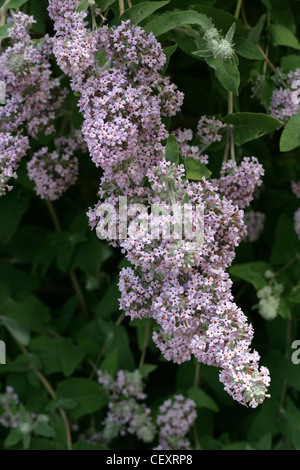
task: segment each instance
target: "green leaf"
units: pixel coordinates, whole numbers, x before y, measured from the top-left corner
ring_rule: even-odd
[[[163,71],[164,73],[167,69],[170,61],[170,59],[172,55],[177,49],[177,44],[174,44],[174,45],[162,48],[165,55],[167,60],[166,59],[166,64],[164,66]]]
[[[120,18],[121,21],[125,21],[129,19],[131,23],[138,24],[157,10],[163,7],[168,4],[170,0],[160,1],[143,2],[133,6],[125,11]]]
[[[99,7],[102,11],[103,12],[111,5],[114,3],[115,3],[116,0],[98,0],[97,2],[97,6],[99,6]]]
[[[76,9],[77,13],[78,12],[86,11],[89,5],[89,0],[81,0],[81,1],[77,8]]]
[[[141,376],[145,379],[147,379],[149,374],[155,370],[157,369],[157,365],[151,364],[143,364],[143,365],[139,367],[139,372],[140,370]]]
[[[299,241],[294,228],[294,223],[286,213],[282,213],[278,219],[275,231],[275,238],[273,243],[270,261],[271,264],[284,264],[290,261],[294,257],[296,253],[299,249]]]
[[[227,42],[232,42],[236,29],[236,23],[234,22],[229,29],[225,37],[225,40],[229,41]]]
[[[46,374],[50,374],[54,372],[62,372],[67,377],[73,373],[82,361],[85,355],[85,353],[77,346],[75,346],[70,338],[54,338],[43,335],[32,340],[30,344],[31,351],[37,354],[41,360]]]
[[[19,8],[27,2],[29,0],[11,0],[6,4],[6,8],[8,9],[12,9]]]
[[[259,113],[254,113],[243,112],[231,114],[223,118],[223,121],[226,123],[234,126],[234,138],[235,144],[239,146],[247,142],[258,138],[277,129],[277,128],[281,126],[281,122],[274,118],[265,114]]]
[[[237,277],[244,280],[250,283],[254,286],[256,290],[258,290],[265,286],[267,282],[263,274],[268,270],[272,270],[271,265],[265,262],[261,261],[257,261],[253,262],[236,265],[228,269],[230,274]]]
[[[157,37],[179,26],[193,24],[198,25],[205,31],[213,26],[212,21],[205,15],[200,14],[194,11],[180,11],[176,12],[167,12],[156,16],[143,28],[148,32],[152,31],[155,36]]]
[[[100,367],[101,371],[107,371],[110,375],[115,376],[119,368],[118,365],[118,353],[117,349],[114,349],[106,356],[102,362]]]
[[[280,25],[271,24],[269,27],[269,31],[271,35],[274,47],[275,46],[285,46],[300,50],[300,45],[297,38],[296,37],[289,29],[284,26]]]
[[[244,57],[251,60],[263,60],[264,58],[260,51],[258,49],[254,44],[254,43],[245,38],[241,37],[238,37],[235,41],[235,46],[234,46],[236,53],[237,53],[243,57]]]
[[[197,387],[193,387],[188,390],[188,395],[195,403],[197,408],[207,408],[218,413],[219,409],[217,405],[212,398],[208,395],[201,389]]]
[[[107,398],[97,383],[92,380],[84,378],[72,378],[58,383],[57,388],[57,398],[65,399],[66,398],[71,399],[77,403],[77,407],[74,409],[69,411],[70,418],[75,420],[81,417],[95,412],[103,408],[107,403]]]
[[[0,198],[0,240],[3,244],[7,244],[12,237],[16,231],[21,221],[23,215],[27,209],[29,204],[30,196],[22,191],[15,189],[4,196]]]
[[[6,24],[1,26],[0,27],[0,39],[4,39],[4,38],[8,37],[8,30],[13,26],[10,24]]]
[[[46,437],[52,438],[56,437],[56,433],[53,427],[51,426],[47,423],[42,421],[38,421],[34,428],[35,433],[41,436]]]
[[[30,335],[29,330],[20,325],[10,318],[6,316],[1,315],[0,318],[0,324],[4,325],[16,341],[25,346],[28,345],[30,339]]]
[[[22,437],[22,433],[17,429],[14,429],[10,431],[6,438],[4,442],[4,446],[5,448],[14,446],[15,445],[21,441],[23,436]]]
[[[300,68],[300,55],[293,54],[288,56],[284,55],[281,59],[281,67],[283,72],[287,73],[291,71],[293,71],[298,68]]]
[[[187,179],[199,181],[203,179],[203,177],[207,179],[211,176],[211,172],[205,165],[191,157],[189,157],[184,159],[184,164],[186,173],[186,177]]]
[[[240,74],[234,57],[229,59],[224,60],[218,57],[207,57],[206,60],[207,64],[214,69],[216,77],[224,88],[228,91],[231,91],[233,94],[238,95],[238,91],[240,82]],[[195,52],[194,55],[197,56],[197,52]]]
[[[287,152],[292,150],[300,146],[300,115],[296,114],[289,120],[284,129],[281,135],[280,142],[280,152]]]
[[[288,300],[294,303],[300,303],[300,283],[299,283],[293,287],[289,295],[289,296]]]
[[[166,143],[165,154],[165,159],[170,162],[175,164],[178,165],[179,161],[179,148],[177,140],[175,136],[171,134],[168,138]]]
[[[263,14],[258,21],[254,27],[250,27],[247,37],[248,40],[253,42],[254,43],[258,43],[266,20],[266,14]]]

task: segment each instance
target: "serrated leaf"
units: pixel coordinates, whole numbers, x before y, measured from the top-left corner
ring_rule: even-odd
[[[262,136],[275,130],[281,126],[281,122],[274,118],[268,115],[260,113],[254,113],[243,112],[231,114],[223,118],[224,122],[234,126],[234,140],[235,144],[239,146],[247,142],[258,138]]]
[[[237,37],[235,41],[234,50],[235,48],[236,53],[250,60],[263,60],[264,58],[260,51],[259,50],[254,44],[254,43],[245,38],[241,37]]]
[[[195,387],[188,389],[188,395],[195,403],[197,408],[206,408],[216,412],[220,411],[217,405],[211,397],[205,393],[202,389]]]
[[[184,159],[184,164],[185,168],[186,176],[187,179],[199,181],[203,179],[203,177],[208,178],[211,176],[211,172],[205,165],[191,157],[189,157]]]
[[[143,2],[133,6],[125,11],[120,18],[121,22],[122,21],[130,20],[134,24],[138,24],[157,10],[163,7],[168,4],[170,0],[163,1],[159,1]]]
[[[177,140],[175,136],[171,134],[168,138],[166,143],[165,154],[165,159],[168,161],[177,165],[179,162],[179,148]]]
[[[281,135],[280,142],[280,152],[287,152],[292,150],[300,146],[300,115],[296,114],[289,120],[284,129]]]

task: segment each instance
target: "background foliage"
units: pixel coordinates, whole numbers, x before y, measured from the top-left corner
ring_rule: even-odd
[[[300,268],[300,243],[294,229],[293,216],[299,204],[291,191],[291,180],[300,180],[299,149],[299,116],[295,116],[294,127],[286,127],[284,137],[279,123],[268,115],[268,104],[281,75],[300,66],[299,50],[300,1],[254,0],[244,3],[228,0],[171,0],[167,2],[148,2],[147,6],[133,0],[133,7],[122,15],[154,32],[170,56],[167,72],[185,95],[182,112],[170,122],[171,129],[182,127],[195,129],[201,114],[216,115],[235,127],[236,158],[255,155],[264,166],[265,174],[263,185],[251,207],[266,214],[263,235],[255,242],[244,241],[238,248],[230,273],[234,283],[235,300],[252,322],[255,332],[253,347],[258,350],[271,375],[270,398],[254,410],[245,408],[233,401],[224,391],[215,368],[201,365],[200,376],[195,375],[196,365],[193,360],[178,366],[163,360],[151,339],[152,321],[125,319],[118,307],[118,271],[126,263],[121,253],[98,239],[88,226],[86,211],[96,202],[100,173],[86,156],[81,155],[79,180],[62,198],[51,206],[36,196],[26,173],[26,161],[21,163],[14,189],[0,200],[0,337],[7,344],[7,364],[0,366],[2,391],[12,385],[26,411],[48,415],[51,420],[28,440],[0,426],[0,448],[66,449],[66,421],[71,425],[73,449],[106,448],[103,444],[88,444],[86,436],[101,429],[101,423],[106,414],[108,399],[97,382],[97,368],[114,374],[119,369],[133,371],[139,367],[146,382],[147,403],[155,413],[163,400],[177,392],[192,397],[197,405],[196,433],[190,435],[194,447],[205,449],[300,449],[300,366],[291,363],[292,341],[299,338]],[[235,24],[234,43],[237,58],[225,66],[217,59],[203,56],[201,49],[196,50],[193,34],[187,34],[197,22],[197,13],[206,14],[224,35]],[[263,274],[268,269],[274,270],[284,287],[278,317],[266,322],[253,307],[259,302],[255,292],[266,284]],[[32,27],[36,39],[53,31],[47,12],[47,0],[10,0],[10,6],[34,15],[38,22]],[[81,118],[76,107],[77,98],[71,92],[64,119],[55,123],[58,134],[62,125],[80,128]],[[223,157],[225,139],[209,148],[212,176],[218,175]],[[119,4],[113,0],[95,0],[98,7],[108,11],[109,24],[119,24]],[[130,437],[115,439],[109,446],[114,449],[148,447]],[[253,98],[251,90],[255,73],[265,75],[262,101]],[[233,93],[232,107],[228,106],[228,91]],[[40,135],[39,142],[47,142],[47,136]],[[5,27],[1,26],[0,35],[5,38]],[[62,74],[52,62],[56,75]],[[268,50],[268,61],[261,52]]]

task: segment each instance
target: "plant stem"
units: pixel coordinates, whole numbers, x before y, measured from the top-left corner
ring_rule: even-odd
[[[197,362],[195,367],[195,371],[193,387],[197,387],[199,386],[200,376],[200,364],[201,363]]]
[[[46,199],[46,204],[51,217],[56,231],[60,231],[61,229],[60,223],[53,205],[52,202]]]
[[[238,0],[236,7],[235,14],[236,15],[234,15],[236,19],[239,17],[240,11],[242,6],[243,0]]]
[[[119,0],[119,5],[120,15],[121,17],[124,12],[124,0]]]
[[[36,375],[41,382],[44,386],[53,400],[55,400],[56,396],[55,392],[50,384],[46,378],[34,364],[33,364],[31,360],[31,366]],[[60,406],[58,408],[59,411],[64,424],[65,430],[66,435],[67,447],[68,450],[72,450],[72,444],[70,428],[69,422],[64,409]],[[15,340],[17,343],[20,349],[23,353],[24,355],[29,356],[29,354],[26,348],[20,343],[16,340]]]
[[[132,6],[131,0],[127,0],[128,6],[130,9]]]
[[[146,356],[146,352],[148,344],[150,332],[150,324],[148,323],[146,327],[144,341],[143,348],[139,363],[139,368],[144,364],[145,356]]]

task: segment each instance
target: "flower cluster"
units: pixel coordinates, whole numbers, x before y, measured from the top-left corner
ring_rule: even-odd
[[[284,285],[277,283],[275,278],[275,274],[271,271],[266,271],[265,278],[269,281],[267,285],[257,291],[257,295],[259,302],[257,307],[260,315],[266,320],[270,320],[274,319],[277,315],[280,302],[280,296],[284,289]]]
[[[0,425],[6,428],[11,428],[18,431],[20,435],[24,439],[34,433],[39,434],[39,428],[44,425],[47,425],[50,420],[48,416],[43,414],[36,414],[26,410],[20,402],[18,395],[14,391],[13,387],[7,385],[5,393],[0,394],[0,406],[3,410],[0,417]]]
[[[246,212],[244,216],[244,220],[247,227],[247,238],[250,242],[254,242],[258,240],[264,228],[265,218],[265,214],[261,212],[251,210],[251,211]]]
[[[159,444],[156,448],[156,450],[187,450],[191,449],[190,442],[186,436],[193,425],[197,417],[195,403],[193,400],[184,398],[182,395],[177,395],[172,399],[166,400],[159,408],[159,414],[157,418],[157,424],[159,428]]]
[[[219,142],[222,138],[222,134],[219,132],[225,127],[222,121],[221,121],[214,116],[212,118],[208,118],[205,114],[200,119],[198,123],[197,130],[197,134],[203,143],[208,143]]]
[[[260,185],[263,169],[256,159],[245,158],[238,168],[235,163],[229,162],[223,166],[223,175],[220,180],[189,182],[185,177],[184,166],[171,164],[164,159],[163,141],[168,135],[161,118],[162,114],[172,116],[177,112],[184,97],[169,80],[160,74],[165,58],[160,45],[153,36],[127,21],[115,28],[103,27],[94,34],[89,31],[75,12],[73,0],[64,0],[63,11],[59,11],[60,0],[51,0],[49,11],[54,20],[56,49],[55,54],[60,64],[62,41],[67,46],[77,32],[75,23],[78,19],[82,37],[91,38],[92,50],[106,54],[107,61],[102,66],[96,59],[89,65],[85,61],[82,70],[71,71],[74,59],[72,52],[63,56],[63,69],[72,77],[71,86],[80,95],[79,106],[84,119],[82,131],[93,162],[104,170],[99,189],[100,202],[88,213],[92,228],[102,221],[99,211],[102,201],[117,207],[120,195],[128,197],[128,204],[137,203],[145,209],[139,221],[155,226],[155,215],[147,211],[155,204],[162,215],[163,228],[154,236],[135,229],[129,231],[129,237],[117,242],[134,267],[121,269],[119,287],[121,292],[120,307],[132,318],[153,317],[159,326],[152,337],[166,359],[179,363],[190,359],[192,353],[201,362],[221,368],[220,379],[232,397],[245,405],[256,406],[264,400],[269,382],[268,369],[258,367],[259,354],[250,350],[253,331],[245,316],[233,301],[229,276],[225,271],[234,258],[234,250],[246,233],[241,208],[249,204],[256,186]],[[146,410],[136,401],[136,397],[128,397],[125,401],[121,398],[111,406],[106,424],[107,434],[113,437],[119,433],[136,432],[137,422],[147,415]],[[220,122],[203,117],[197,132],[206,146],[219,139]],[[180,226],[180,214],[177,208],[187,202],[197,210],[189,212],[188,223],[191,236],[169,233],[168,224]],[[213,54],[227,58],[232,54],[229,41],[222,42],[217,30],[206,33],[206,40],[217,47]],[[190,136],[185,130],[180,137],[183,145]],[[196,233],[202,234],[201,219],[204,237],[194,239]]]
[[[140,402],[146,398],[143,389],[142,376],[138,370],[131,373],[120,369],[117,374],[115,381],[112,376],[106,372],[98,371],[98,381],[103,387],[110,398],[108,406],[109,410],[103,424],[104,424],[103,437],[109,441],[118,436],[123,436],[127,434],[137,435],[137,438],[145,442],[150,442],[154,439],[155,429],[150,414],[151,410],[143,403]]]
[[[153,189],[152,202],[156,202],[160,206],[171,206],[173,199],[180,205],[188,194],[190,204],[204,206],[203,242],[191,251],[191,242],[184,237],[180,239],[174,239],[174,232],[167,236],[163,231],[158,239],[149,236],[131,237],[119,243],[136,269],[126,268],[121,271],[119,286],[121,292],[120,307],[132,318],[153,317],[159,325],[159,330],[154,332],[153,339],[166,359],[179,363],[189,360],[192,353],[200,362],[222,368],[220,379],[232,397],[242,403],[255,407],[264,400],[270,379],[266,368],[258,368],[259,354],[250,351],[253,330],[242,311],[234,304],[231,292],[231,282],[225,270],[231,263],[234,256],[234,250],[246,233],[242,212],[228,200],[216,192],[214,185],[205,180],[198,183],[192,183],[182,179],[185,170],[162,160],[160,166],[148,171],[148,179]],[[176,211],[168,217],[171,224],[176,225]],[[192,231],[197,229],[197,218],[192,216]],[[149,223],[151,227],[151,213]]]
[[[0,196],[4,195],[7,191],[13,188],[6,183],[13,177],[16,178],[16,172],[20,159],[25,155],[27,150],[29,146],[28,137],[20,135],[13,136],[12,134],[8,133],[2,133],[1,131],[0,136]]]
[[[20,12],[13,15],[13,24],[9,30],[10,45],[0,53],[0,81],[5,84],[5,103],[0,108],[0,121],[1,125],[0,146],[1,150],[0,159],[0,194],[4,194],[5,190],[9,188],[7,181],[12,177],[16,176],[15,172],[21,158],[25,155],[28,148],[28,137],[36,137],[39,131],[44,130],[45,134],[50,134],[54,129],[51,122],[55,116],[55,112],[60,106],[65,94],[65,90],[59,87],[59,80],[52,77],[49,59],[51,52],[51,40],[47,35],[41,40],[33,41],[28,32],[34,20],[32,16]]]
[[[253,194],[256,187],[260,186],[262,182],[261,178],[264,174],[264,170],[262,166],[255,157],[245,157],[239,166],[233,160],[223,163],[221,173],[220,179],[214,179],[212,180],[218,192],[223,196],[242,209],[249,205],[253,198]]]
[[[286,86],[285,88],[281,87],[277,88],[273,91],[269,108],[270,115],[282,121],[283,126],[284,124],[285,126],[292,116],[298,113],[300,109],[299,91],[300,69],[298,69],[291,71],[285,76]]]
[[[54,200],[59,198],[70,186],[74,184],[77,178],[78,170],[78,161],[74,154],[74,152],[83,146],[81,133],[77,131],[75,137],[62,137],[54,140],[55,150],[51,152],[47,146],[34,153],[32,158],[27,164],[29,179],[33,181],[35,185],[35,189],[38,195],[43,199]]]
[[[213,27],[206,30],[204,34],[204,39],[206,42],[207,50],[215,57],[219,57],[224,60],[231,58],[234,54],[233,44],[227,40],[228,39],[223,38],[215,27]]]

